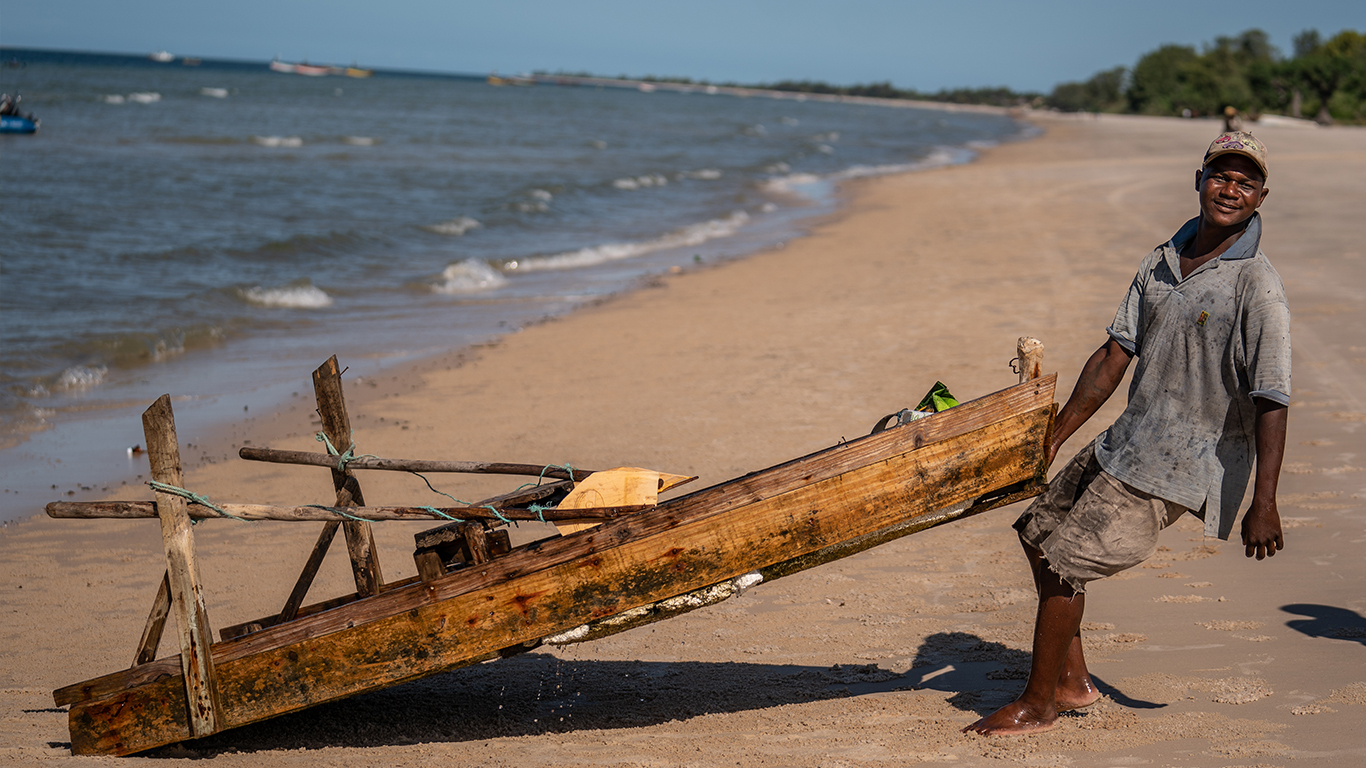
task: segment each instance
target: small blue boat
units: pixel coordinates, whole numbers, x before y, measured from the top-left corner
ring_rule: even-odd
[[[13,115],[4,115],[0,117],[0,133],[31,134],[35,133],[41,121],[29,117]]]

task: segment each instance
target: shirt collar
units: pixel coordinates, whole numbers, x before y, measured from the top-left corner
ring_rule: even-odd
[[[1233,260],[1246,259],[1255,256],[1259,248],[1262,226],[1259,212],[1254,212],[1242,234],[1218,259],[1223,260]],[[1197,216],[1187,222],[1174,234],[1169,243],[1175,253],[1179,254],[1195,237],[1198,229],[1199,217]]]

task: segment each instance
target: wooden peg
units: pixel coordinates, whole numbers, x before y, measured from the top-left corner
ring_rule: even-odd
[[[1038,378],[1042,376],[1042,360],[1044,345],[1040,340],[1032,337],[1020,337],[1017,342],[1017,358],[1019,366],[1019,384]]]

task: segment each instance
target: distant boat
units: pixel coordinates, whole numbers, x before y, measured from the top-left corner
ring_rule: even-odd
[[[295,63],[282,61],[277,57],[270,62],[269,67],[272,71],[289,74],[297,74],[306,76],[317,77],[331,75],[358,78],[365,78],[373,75],[373,70],[359,67],[354,64],[348,67],[342,67],[327,65],[311,65],[306,62]]]
[[[155,62],[166,63],[172,62],[176,57],[165,49],[150,53],[148,58]]]
[[[494,86],[530,86],[535,84],[535,80],[531,77],[523,75],[521,76],[511,76],[503,77],[494,72],[489,75],[487,79],[488,84]]]
[[[4,115],[0,117],[0,134],[32,134],[36,132],[41,122],[28,116],[10,115]]]
[[[19,106],[22,96],[17,94],[12,99],[7,93],[0,97],[0,133],[29,134],[35,133],[41,122],[30,113],[20,112]]]

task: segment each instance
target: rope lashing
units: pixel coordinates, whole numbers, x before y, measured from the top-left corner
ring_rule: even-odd
[[[329,455],[336,456],[338,460],[337,467],[337,471],[344,473],[348,464],[360,458],[379,458],[372,454],[363,454],[358,456],[354,454],[355,446],[353,439],[350,445],[344,453],[338,451],[325,432],[320,431],[315,434],[315,440],[324,443]]]
[[[220,516],[244,522],[252,522],[244,518],[236,516],[213,504],[206,496],[194,493],[181,487],[152,480],[147,483],[153,490],[178,496],[212,510]]]
[[[455,522],[465,522],[463,519],[454,517],[436,508],[428,506],[418,507],[440,517]]]
[[[335,507],[325,505],[309,504],[304,507],[319,509],[331,512],[353,521],[362,522],[373,522],[365,518],[356,516],[348,513],[342,509]]]

